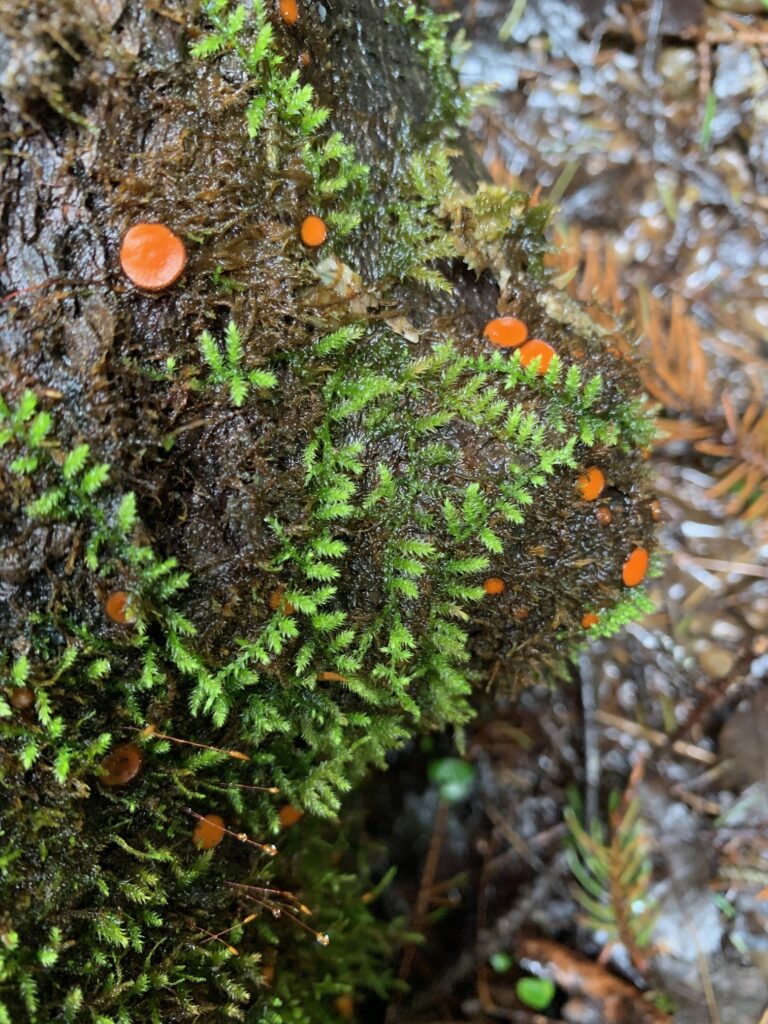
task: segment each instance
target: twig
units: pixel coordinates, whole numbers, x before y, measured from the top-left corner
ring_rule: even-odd
[[[449,814],[449,804],[442,799],[438,805],[429,846],[420,881],[419,891],[415,904],[411,922],[411,930],[420,931],[424,925],[428,911]],[[407,979],[412,968],[416,947],[411,943],[404,949],[397,977],[403,982]],[[396,1004],[394,1000],[390,1005],[385,1020],[392,1023],[395,1019]]]
[[[655,746],[662,747],[669,746],[676,752],[692,760],[708,765],[713,765],[717,763],[718,759],[716,755],[695,745],[679,740],[669,744],[667,735],[662,732],[639,724],[603,710],[598,710],[595,715],[596,720],[604,725],[616,728],[625,733],[646,740]]]
[[[598,816],[601,767],[599,744],[599,732],[595,718],[596,707],[594,674],[589,656],[585,654],[579,659],[579,671],[581,683],[581,694],[585,755],[585,776],[586,788],[585,811],[586,823],[588,828]]]

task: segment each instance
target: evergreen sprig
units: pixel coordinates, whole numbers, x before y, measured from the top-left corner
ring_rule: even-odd
[[[248,371],[243,368],[244,350],[242,335],[234,321],[229,321],[225,333],[223,350],[208,330],[204,330],[199,337],[198,342],[201,354],[210,371],[210,382],[215,385],[223,385],[227,387],[231,401],[236,408],[240,408],[244,403],[251,387],[263,390],[269,390],[277,386],[277,378],[271,370],[256,368]]]

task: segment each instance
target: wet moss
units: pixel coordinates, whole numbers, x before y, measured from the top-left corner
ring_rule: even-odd
[[[467,148],[456,123],[465,107],[446,61],[441,25],[422,6],[355,0],[338,13],[309,2],[291,26],[256,2],[251,14],[221,0],[190,14],[185,5],[104,4],[94,27],[72,2],[58,5],[53,43],[43,27],[55,12],[41,0],[26,19],[0,0],[2,44],[38,56],[9,83],[4,115],[13,159],[2,217],[10,238],[0,280],[6,328],[0,348],[0,586],[4,596],[0,775],[7,800],[2,829],[15,840],[2,862],[7,890],[0,997],[7,1019],[120,1022],[139,1012],[150,1020],[325,1020],[350,982],[376,987],[387,942],[349,876],[311,814],[294,828],[274,862],[229,835],[207,853],[194,849],[194,815],[219,814],[230,830],[267,843],[280,833],[279,802],[247,786],[273,786],[297,809],[333,817],[345,792],[417,729],[465,722],[474,678],[513,687],[560,671],[583,638],[584,608],[600,613],[596,632],[612,630],[644,604],[621,583],[622,566],[633,548],[654,548],[650,484],[640,452],[651,432],[634,368],[543,276],[547,210],[490,188],[469,191]],[[120,272],[118,254],[125,231],[139,220],[165,223],[184,240],[189,260],[180,281],[160,294],[138,292]],[[249,910],[225,883],[245,878],[297,888],[332,939],[325,951],[263,915],[225,942],[206,941]],[[558,354],[544,375],[483,339],[483,326],[496,315],[517,316]],[[601,526],[579,492],[578,476],[594,464],[605,474],[612,521]],[[100,765],[125,744],[140,750],[141,770],[123,786],[104,785]],[[302,246],[299,227],[309,212],[323,217],[331,232],[316,254]],[[109,616],[108,600],[130,594],[131,619]],[[312,55],[304,79],[291,74],[302,52]],[[277,970],[270,988],[262,976],[261,955]],[[488,594],[484,582],[503,578],[504,592]]]

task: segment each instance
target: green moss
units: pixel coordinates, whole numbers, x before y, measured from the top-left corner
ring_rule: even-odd
[[[25,384],[0,401],[0,486],[9,511],[0,521],[15,572],[0,664],[0,780],[6,800],[2,828],[14,845],[0,860],[9,899],[0,922],[0,1012],[13,1021],[121,1024],[132,1020],[314,1022],[334,1019],[333,998],[364,988],[386,992],[385,961],[401,927],[377,924],[362,893],[372,882],[337,817],[345,793],[419,729],[461,726],[471,715],[471,683],[492,675],[509,688],[560,670],[584,638],[581,615],[598,609],[605,632],[643,609],[646,598],[621,586],[621,565],[634,545],[653,547],[649,484],[640,453],[651,431],[632,365],[611,351],[580,309],[554,294],[542,271],[547,213],[520,194],[455,186],[456,120],[465,108],[446,60],[445,24],[422,8],[392,4],[386,29],[416,40],[420,73],[431,82],[420,123],[402,122],[403,151],[376,164],[286,65],[291,42],[258,1],[251,8],[210,0],[188,58],[176,70],[171,143],[141,151],[148,110],[160,118],[164,109],[151,75],[137,76],[134,92],[108,124],[94,180],[121,183],[96,195],[108,239],[136,216],[172,221],[191,248],[186,283],[158,297],[123,290],[113,297],[118,341],[95,367],[58,364],[55,344],[39,356],[31,344]],[[546,374],[482,340],[482,326],[499,311],[515,313],[557,350]],[[327,949],[227,883],[240,882],[295,891],[332,939]],[[273,860],[231,835],[205,854],[193,846],[194,815],[220,814],[232,832],[281,847]],[[594,463],[605,472],[615,523],[607,533],[575,486],[578,473]],[[127,741],[142,749],[143,770],[124,788],[99,782],[104,754]],[[318,257],[301,247],[296,227],[311,209],[331,226],[330,242]],[[274,796],[261,785],[310,814],[288,834],[281,830]],[[105,600],[116,591],[128,593],[135,622],[116,623],[105,614]],[[23,304],[12,311],[16,329],[33,339],[43,327]],[[255,911],[259,916],[220,942],[207,940]],[[503,594],[488,595],[482,583],[491,575],[506,581]],[[320,60],[317,93],[331,99]],[[263,981],[263,963],[277,965],[271,988]]]

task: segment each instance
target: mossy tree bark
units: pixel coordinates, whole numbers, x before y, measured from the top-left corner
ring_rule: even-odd
[[[352,876],[331,868],[341,849],[309,825],[269,867],[254,839],[280,831],[274,798],[246,787],[277,786],[290,803],[325,816],[337,813],[341,793],[417,728],[466,721],[472,678],[518,683],[559,667],[583,637],[582,615],[593,611],[608,632],[643,605],[621,582],[627,556],[653,548],[649,489],[639,450],[649,433],[632,364],[619,344],[552,289],[541,269],[547,211],[484,185],[459,124],[466,107],[449,66],[443,24],[425,9],[387,0],[303,3],[295,26],[261,3],[141,3],[130,0],[39,0],[27,6],[0,0],[4,148],[0,280],[0,617],[5,830],[17,847],[1,861],[14,899],[3,904],[0,1020],[123,1022],[139,1012],[150,1020],[320,1020],[333,1018],[332,998],[379,981],[375,959],[387,945]],[[251,904],[225,883],[246,879],[264,887],[273,877],[321,900],[323,927],[335,924],[331,955],[260,920],[230,942],[204,939],[281,898],[250,890]],[[181,281],[156,295],[136,290],[121,272],[118,255],[125,230],[140,221],[167,223],[185,242],[189,260]],[[556,353],[548,367],[482,340],[483,325],[496,314],[515,315]],[[207,854],[193,846],[194,815],[221,814],[232,833]],[[601,518],[579,492],[577,475],[596,464],[605,478]],[[298,227],[309,212],[325,218],[330,240],[315,253],[301,244]],[[107,601],[125,594],[128,613],[110,618]],[[218,748],[204,750],[159,737],[160,733]],[[267,988],[259,956],[278,969]]]

